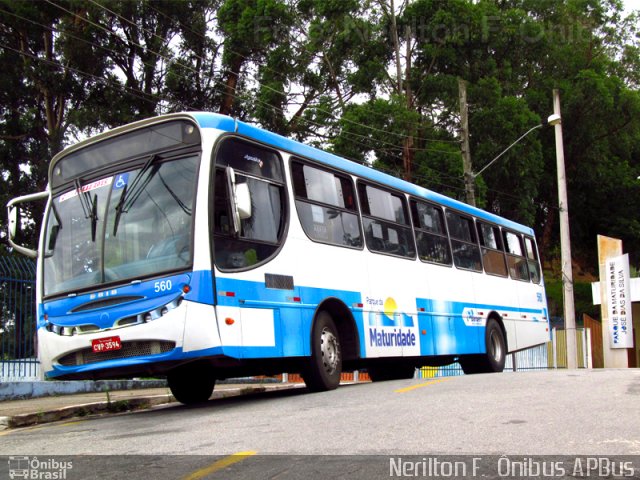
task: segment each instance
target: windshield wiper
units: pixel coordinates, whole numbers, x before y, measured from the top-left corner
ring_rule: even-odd
[[[97,194],[94,195],[93,201],[91,200],[91,196],[88,191],[82,192],[82,188],[80,180],[76,178],[75,184],[80,200],[83,211],[86,219],[91,219],[91,234],[92,242],[95,242],[96,238],[97,221],[98,221],[97,207],[98,201]]]
[[[127,213],[143,192],[148,184],[155,175],[158,169],[156,165],[153,171],[148,176],[147,173],[159,157],[159,156],[153,153],[148,159],[132,183],[130,189],[128,185],[125,185],[118,203],[115,208],[116,214],[114,224],[113,235],[116,236],[122,213]]]

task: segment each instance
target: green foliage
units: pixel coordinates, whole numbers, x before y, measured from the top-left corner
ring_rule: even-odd
[[[77,138],[156,114],[185,110],[221,111],[378,168],[457,198],[464,198],[459,140],[458,77],[468,82],[471,159],[476,172],[552,112],[551,89],[560,89],[573,251],[595,270],[595,234],[622,237],[627,251],[640,251],[640,97],[640,45],[638,13],[625,17],[620,0],[415,0],[397,4],[393,13],[389,1],[263,0],[143,0],[118,1],[64,0],[42,2],[0,0],[0,171],[3,180],[0,201],[45,188],[49,158]],[[484,208],[535,227],[544,258],[555,257],[558,243],[555,141],[551,129],[536,129],[476,179],[478,203]],[[32,218],[40,218],[42,210],[32,206]]]
[[[582,315],[586,314],[594,318],[600,318],[600,307],[593,304],[591,286],[591,282],[574,281],[574,301],[576,317],[576,323],[582,324]],[[564,317],[563,306],[563,286],[561,280],[545,278],[545,287],[550,317]]]

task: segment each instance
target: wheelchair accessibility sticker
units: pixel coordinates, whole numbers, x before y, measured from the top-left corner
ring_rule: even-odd
[[[129,175],[128,173],[124,173],[116,176],[114,183],[113,189],[115,190],[124,188],[128,183],[128,179]]]

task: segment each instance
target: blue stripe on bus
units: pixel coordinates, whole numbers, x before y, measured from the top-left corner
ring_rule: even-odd
[[[47,378],[54,378],[66,375],[89,372],[105,369],[118,369],[132,366],[149,365],[161,362],[178,361],[192,359],[209,356],[218,356],[223,354],[223,347],[216,347],[203,350],[184,352],[180,346],[168,352],[164,353],[109,360],[77,366],[70,366],[54,365],[52,370],[44,373]]]
[[[219,114],[200,112],[191,114],[202,128],[213,128],[229,132],[234,132],[291,153],[322,162],[327,165],[373,181],[437,203],[517,231],[534,236],[533,229],[466,204],[392,176],[324,151],[264,130]]]
[[[310,333],[315,311],[321,303],[330,298],[339,299],[351,311],[358,331],[361,358],[367,357],[367,346],[372,347],[372,332],[381,328],[414,329],[422,356],[485,353],[483,325],[471,326],[466,323],[463,314],[467,308],[467,315],[474,315],[468,310],[483,311],[483,318],[490,310],[511,315],[529,314],[532,321],[546,322],[546,310],[511,306],[458,302],[421,298],[416,298],[414,312],[398,312],[392,317],[383,318],[385,313],[368,310],[361,292],[302,286],[297,286],[292,290],[269,289],[261,282],[218,277],[216,283],[218,305],[243,308],[246,312],[252,308],[264,308],[273,310],[275,345],[271,347],[241,346],[225,346],[185,352],[180,348],[161,354],[112,360],[79,366],[56,366],[47,376],[52,377],[109,368],[119,368],[162,361],[172,361],[209,356],[222,355],[242,359],[310,356]],[[191,290],[187,296],[189,300],[213,305],[213,279],[210,271],[197,271],[192,274]],[[68,307],[70,299],[63,299],[62,303]]]
[[[42,327],[49,323],[61,326],[69,326],[94,325],[101,329],[113,328],[115,322],[121,319],[146,313],[167,304],[183,294],[183,288],[192,283],[192,277],[189,273],[163,277],[161,283],[158,278],[138,283],[132,283],[110,288],[104,288],[98,291],[50,300],[43,302],[38,309],[41,314],[38,320],[38,326]],[[204,299],[212,302],[212,293]],[[44,315],[49,319],[44,322]]]
[[[378,312],[367,310],[360,292],[298,286],[292,291],[266,289],[265,283],[227,278],[216,278],[216,284],[219,292],[218,299],[219,305],[239,307],[267,308],[279,311],[279,323],[276,327],[276,343],[281,345],[283,350],[293,356],[310,355],[310,332],[314,314],[320,303],[329,298],[339,299],[352,313],[358,331],[361,357],[366,357],[367,342],[371,342],[370,331],[374,326],[405,327],[414,325],[406,319],[417,316],[417,324],[420,341],[420,355],[447,355],[473,353],[483,353],[485,349],[483,326],[466,325],[474,322],[463,316],[465,310],[472,315],[468,310],[483,311],[483,319],[491,311],[515,316],[530,315],[530,322],[546,322],[546,311],[543,307],[539,309],[514,306],[496,305],[417,298],[414,312],[399,312],[391,319]],[[375,323],[370,320],[372,314],[384,317]]]

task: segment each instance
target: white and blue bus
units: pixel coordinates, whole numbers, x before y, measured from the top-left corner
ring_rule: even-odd
[[[15,199],[9,203],[11,239],[20,220],[18,204],[44,196],[48,201],[37,253],[11,241],[18,250],[37,257],[38,348],[43,371],[51,379],[91,379],[164,374],[175,397],[185,403],[204,401],[211,395],[216,379],[300,371],[310,391],[336,389],[343,370],[367,368],[372,381],[412,377],[415,366],[460,363],[465,373],[496,372],[504,369],[505,355],[549,340],[549,324],[541,267],[532,229],[342,158],[221,115],[209,113],[177,113],[133,123],[80,142],[56,155],[50,163],[48,191]]]

